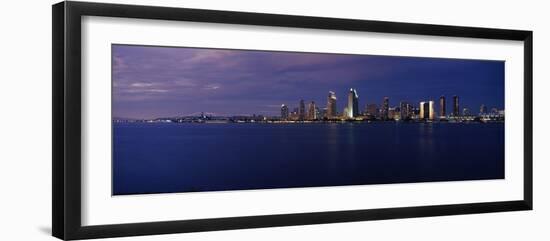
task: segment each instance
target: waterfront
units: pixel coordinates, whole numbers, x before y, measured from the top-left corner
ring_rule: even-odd
[[[113,194],[163,193],[178,192],[235,190],[373,184],[490,179],[504,178],[504,123],[426,123],[377,122],[373,123],[311,123],[289,124],[249,123],[203,124],[181,123],[113,123]]]

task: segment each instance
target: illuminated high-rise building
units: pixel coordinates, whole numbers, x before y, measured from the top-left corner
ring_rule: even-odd
[[[356,90],[352,88],[351,88],[349,93],[348,96],[347,115],[346,117],[351,118],[357,117],[359,114],[358,95]]]
[[[303,98],[301,101],[300,99],[299,105],[298,116],[299,120],[304,120],[305,118],[305,106]]]
[[[315,116],[315,119],[322,119],[322,118],[324,115],[323,116],[322,111],[319,107],[315,106],[314,110],[315,114],[314,112]]]
[[[421,102],[420,103],[420,108],[419,115],[419,119],[426,120],[424,119],[429,119],[430,115],[430,106],[429,102],[423,102],[425,101]]]
[[[446,100],[444,96],[442,96],[444,95],[440,96],[439,101],[439,114],[440,118],[445,118],[446,116]]]
[[[424,106],[425,102],[420,102],[419,105],[419,119],[424,119]]]
[[[281,119],[286,120],[289,118],[289,111],[288,106],[287,106],[284,104],[282,104],[281,109]]]
[[[434,120],[435,118],[435,105],[434,101],[429,101],[428,104],[429,109],[429,113],[428,116],[429,120]]]
[[[455,95],[454,97],[453,95],[453,116],[459,116],[460,114],[459,101],[459,97]]]
[[[411,107],[409,103],[405,102],[400,102],[400,119],[403,120],[409,119],[409,118],[411,114]]]
[[[381,114],[382,119],[385,120],[389,119],[390,118],[389,113],[389,97],[384,97],[382,105]]]
[[[333,91],[329,91],[329,94],[327,98],[327,104],[326,117],[329,119],[333,118],[337,116],[337,108],[336,103],[337,99],[335,94]]]
[[[317,119],[317,115],[316,108],[314,101],[311,101],[308,106],[307,119],[309,120],[313,120]]]

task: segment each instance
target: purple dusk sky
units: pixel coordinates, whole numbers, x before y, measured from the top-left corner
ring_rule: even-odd
[[[220,115],[250,115],[254,114],[279,115],[281,104],[287,104],[292,109],[297,106],[300,99],[304,99],[306,103],[313,101],[321,108],[325,107],[328,91],[335,91],[338,98],[338,111],[343,110],[348,88],[357,88],[361,110],[368,103],[380,104],[384,96],[390,97],[390,106],[397,106],[400,100],[415,104],[423,100],[437,99],[442,95],[447,96],[447,105],[449,110],[452,95],[459,95],[461,99],[461,107],[469,107],[475,114],[481,104],[501,109],[504,105],[504,63],[500,61],[466,60],[357,55],[302,53],[185,48],[119,45],[112,45],[113,81],[113,118],[148,118],[196,115],[202,112]]]

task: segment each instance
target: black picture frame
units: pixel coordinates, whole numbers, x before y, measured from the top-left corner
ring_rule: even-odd
[[[68,1],[58,3],[52,6],[52,17],[53,31],[52,36],[53,122],[52,129],[53,133],[52,168],[53,181],[52,210],[52,232],[55,237],[66,240],[175,233],[298,225],[436,216],[526,210],[531,210],[533,206],[532,179],[532,61],[533,35],[531,31],[436,25],[314,17],[253,13],[128,5]],[[524,192],[522,200],[477,203],[357,210],[238,217],[172,221],[136,223],[92,226],[81,226],[81,136],[81,16],[96,16],[220,23],[336,30],[363,31],[370,32],[493,39],[523,41],[524,48]]]

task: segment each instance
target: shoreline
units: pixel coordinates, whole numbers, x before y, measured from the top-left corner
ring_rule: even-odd
[[[477,123],[482,124],[503,123],[506,121],[502,120],[491,120],[487,121],[479,120],[471,120],[449,121],[417,121],[413,120],[409,121],[393,120],[389,121],[373,120],[353,120],[331,121],[223,121],[217,120],[195,121],[182,121],[160,120],[112,120],[112,123],[117,124],[156,124],[160,123],[171,124],[265,124],[288,125],[297,124],[295,125],[310,124],[466,124]]]

